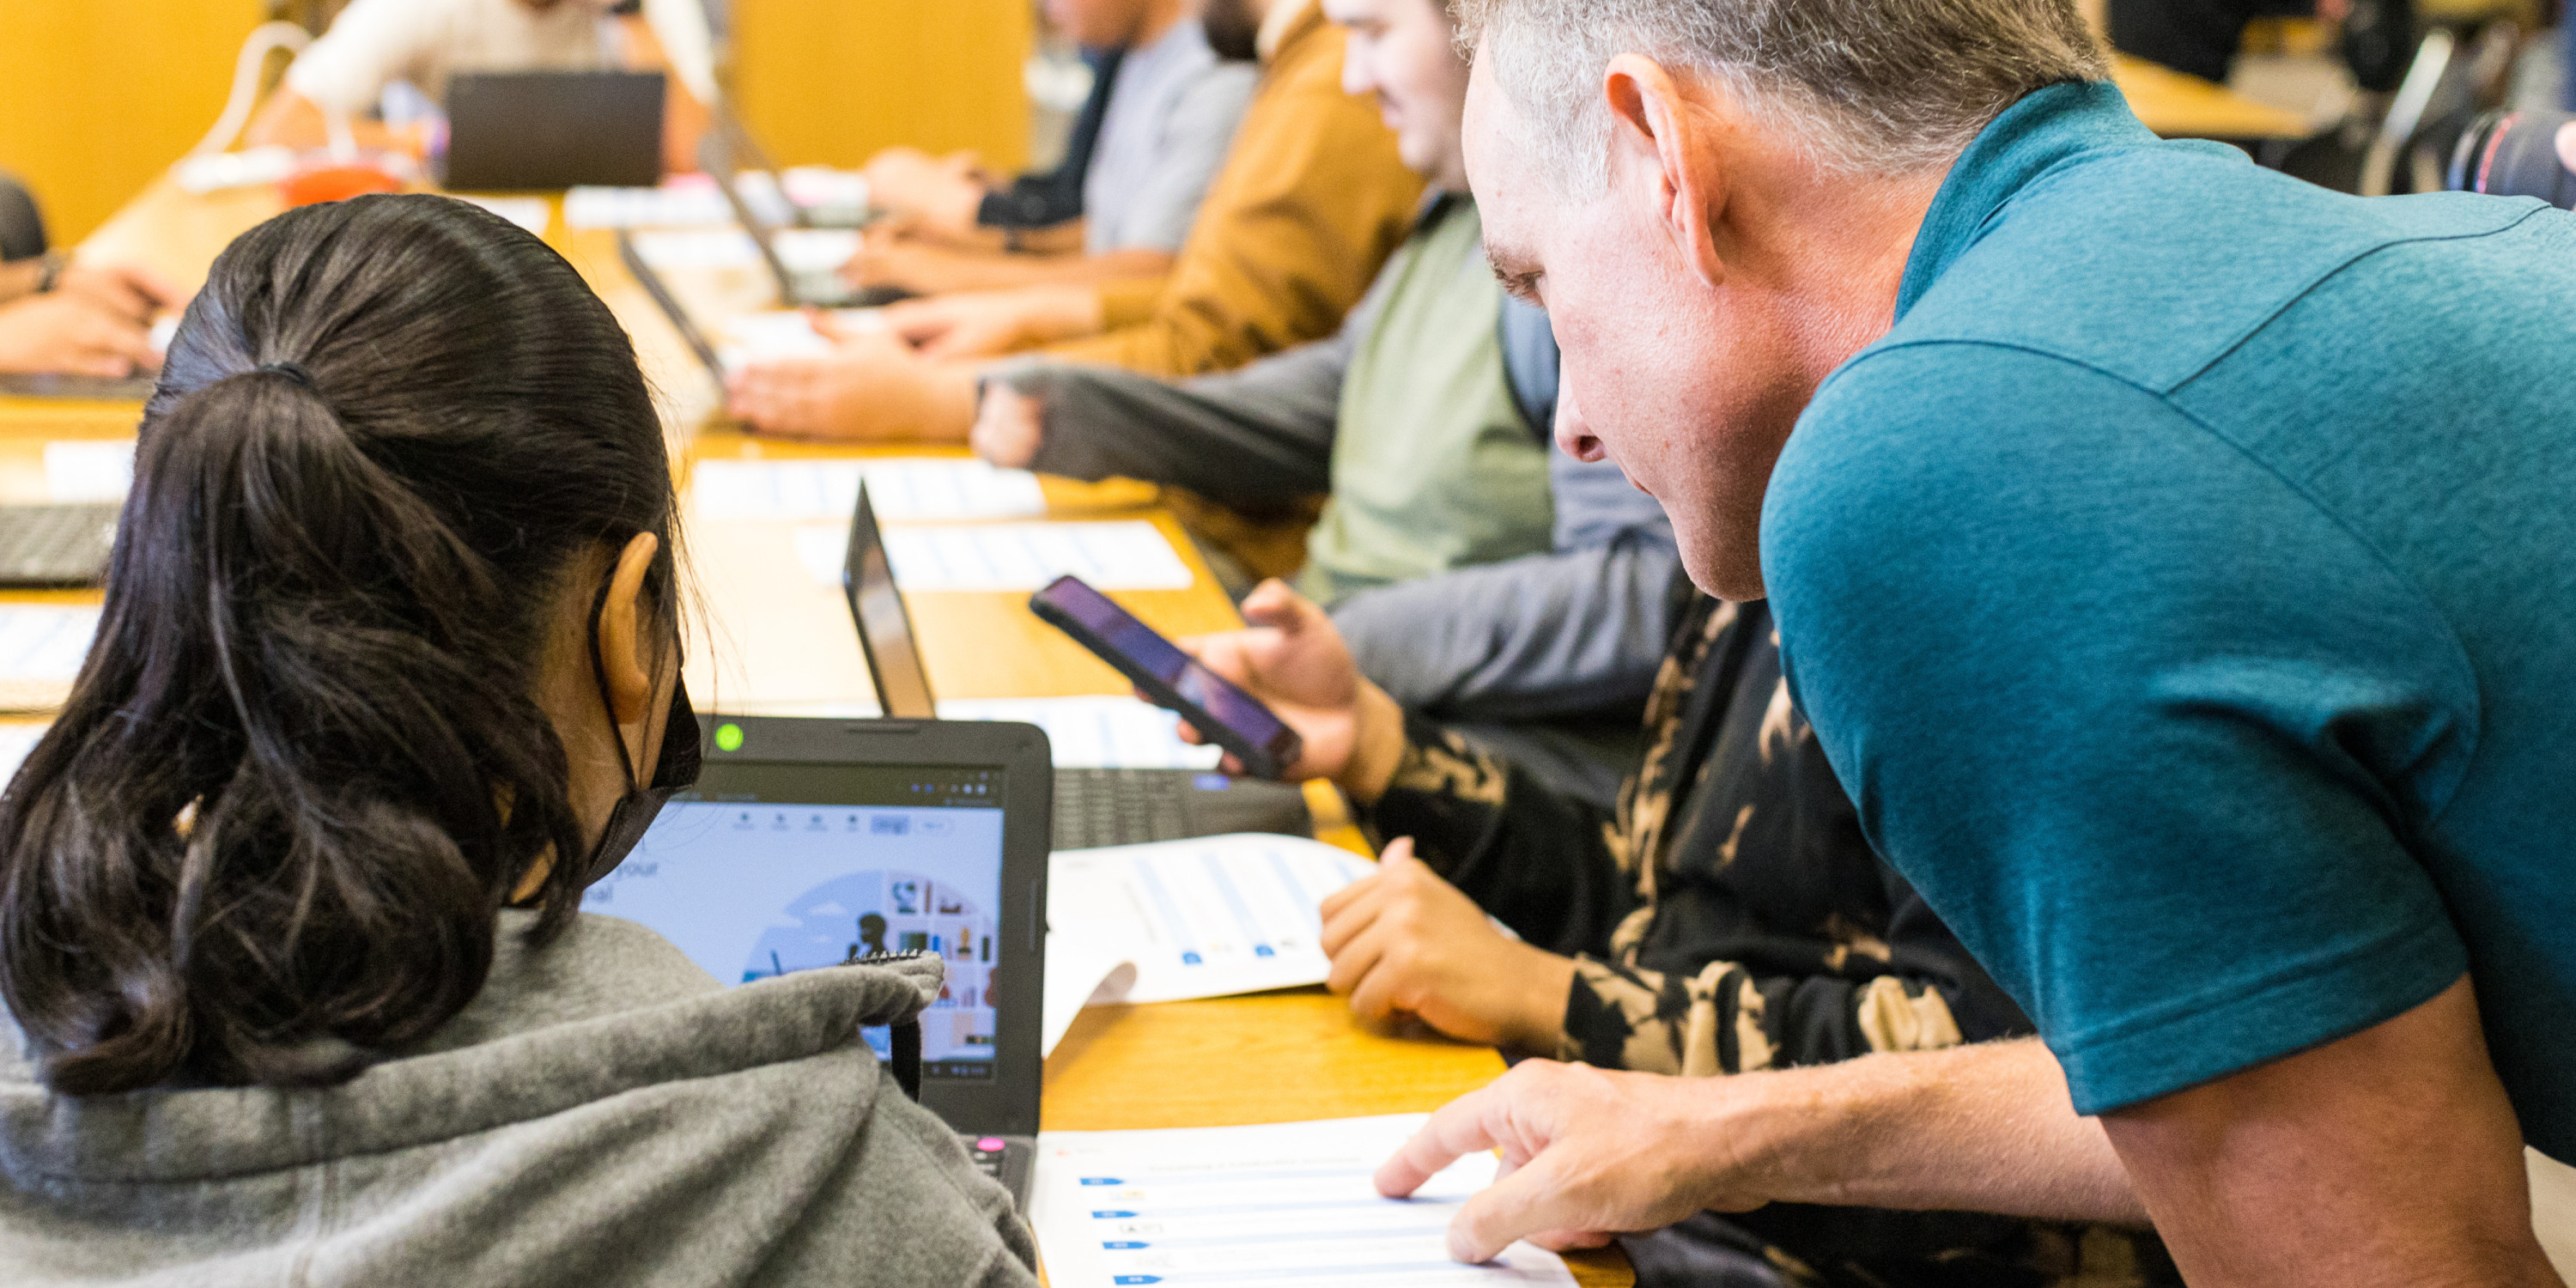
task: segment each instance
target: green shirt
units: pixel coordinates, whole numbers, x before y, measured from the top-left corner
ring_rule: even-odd
[[[1553,515],[1545,444],[1522,417],[1507,384],[1498,332],[1501,295],[1482,254],[1480,220],[1471,200],[1443,200],[1385,270],[1389,287],[1380,314],[1355,355],[1344,381],[1331,463],[1332,496],[1308,539],[1308,563],[1299,583],[1309,597],[1328,604],[1356,591],[1551,550]]]

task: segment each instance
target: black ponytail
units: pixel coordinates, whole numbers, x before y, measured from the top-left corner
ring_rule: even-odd
[[[445,197],[374,197],[293,211],[250,231],[223,254],[179,330],[141,430],[135,482],[115,544],[100,634],[67,705],[0,802],[0,995],[35,1046],[49,1086],[76,1095],[176,1084],[309,1085],[337,1082],[429,1035],[480,991],[492,957],[495,916],[543,853],[582,854],[562,746],[531,692],[556,603],[576,572],[643,531],[663,537],[650,598],[671,614],[672,485],[658,421],[625,333],[567,263],[509,222]],[[538,938],[558,935],[578,906],[578,863],[560,862],[546,876]]]

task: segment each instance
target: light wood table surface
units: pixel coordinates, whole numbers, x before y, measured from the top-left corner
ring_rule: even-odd
[[[2167,138],[2196,138],[2252,142],[2305,139],[2316,131],[2298,114],[2250,99],[2219,84],[2125,55],[2114,55],[2114,79],[2143,123],[2156,133]]]
[[[1258,996],[1086,1010],[1045,1067],[1044,1127],[1089,1130],[1252,1124],[1427,1111],[1498,1076],[1505,1066],[1493,1050],[1451,1042],[1423,1030],[1374,1033],[1320,988]],[[873,708],[873,693],[840,592],[817,581],[795,555],[793,523],[700,519],[687,515],[683,533],[701,602],[688,680],[704,709]],[[950,698],[1126,693],[1117,674],[1030,614],[1020,593],[907,594],[936,692]],[[548,239],[576,265],[635,337],[641,362],[658,395],[678,469],[702,460],[946,454],[916,446],[865,449],[790,443],[742,435],[715,424],[716,386],[618,260],[611,234],[565,230],[556,202]],[[193,290],[222,245],[280,208],[266,187],[196,197],[164,181],[154,184],[82,246],[88,257],[142,260]],[[1045,479],[1050,518],[1143,518],[1164,531],[1197,577],[1188,591],[1126,592],[1113,597],[1160,631],[1176,635],[1231,628],[1241,621],[1172,515],[1154,504],[1154,490],[1123,481],[1097,485]],[[140,406],[0,397],[0,501],[45,497],[42,445],[53,439],[131,438]],[[1579,1283],[1606,1287],[1634,1282],[1623,1257],[1613,1250],[1569,1256]],[[1323,824],[1338,821],[1337,797],[1309,788]],[[3,599],[96,602],[97,592],[58,592]],[[733,295],[737,282],[715,284],[714,295]],[[1356,840],[1346,826],[1326,839]]]

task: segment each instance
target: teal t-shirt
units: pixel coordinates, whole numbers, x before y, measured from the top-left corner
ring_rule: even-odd
[[[1790,437],[1765,505],[1763,564],[1795,686],[1871,837],[2041,1026],[2086,1114],[2149,1099],[2373,1026],[2472,974],[2492,1056],[2532,1145],[2576,1160],[2576,218],[2525,200],[2444,194],[2361,201],[2259,169],[2224,147],[2155,140],[2108,85],[2061,85],[2027,97],[1987,128],[1948,175],[1911,252],[1892,331],[1828,378]]]

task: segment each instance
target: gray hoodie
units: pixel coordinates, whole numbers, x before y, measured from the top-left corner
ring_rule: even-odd
[[[657,934],[617,919],[584,915],[556,945],[530,953],[519,939],[530,915],[507,912],[488,986],[422,1050],[329,1090],[201,1089],[82,1099],[49,1095],[35,1079],[16,1026],[0,1016],[0,1283],[14,1285],[662,1284],[1033,1285],[1034,1247],[1003,1190],[973,1170],[952,1130],[905,1097],[859,1038],[859,1027],[912,1016],[937,993],[936,960],[808,972],[725,990]]]

